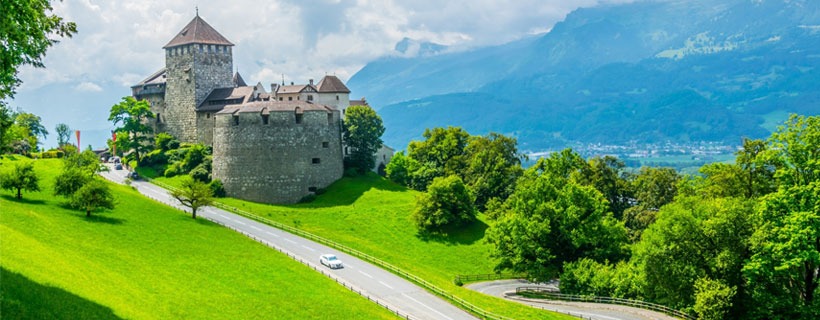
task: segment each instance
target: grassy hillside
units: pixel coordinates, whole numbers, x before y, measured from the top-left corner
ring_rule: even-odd
[[[374,175],[356,178],[344,178],[329,187],[326,193],[310,203],[287,206],[264,205],[230,198],[220,199],[223,203],[327,238],[374,256],[428,281],[491,312],[520,319],[543,319],[562,318],[563,316],[539,310],[482,294],[454,285],[453,278],[459,274],[472,274],[493,273],[494,262],[489,259],[491,246],[485,242],[484,235],[487,225],[483,217],[479,216],[479,221],[468,227],[460,230],[450,230],[448,236],[426,237],[417,234],[410,215],[417,192],[403,188]],[[176,179],[158,178],[162,182],[174,185]]]
[[[36,160],[35,169],[41,178],[42,192],[24,193],[22,202],[14,199],[11,192],[0,191],[0,219],[2,283],[2,319],[51,317],[57,313],[61,319],[74,315],[80,318],[187,319],[240,319],[263,318],[286,319],[327,318],[357,318],[376,319],[395,318],[388,311],[345,289],[329,279],[273,250],[225,228],[201,219],[195,221],[187,214],[149,200],[128,187],[111,185],[118,201],[116,210],[85,218],[83,212],[66,209],[62,200],[51,195],[53,178],[60,170],[60,160]],[[6,167],[13,160],[0,160],[0,168]]]

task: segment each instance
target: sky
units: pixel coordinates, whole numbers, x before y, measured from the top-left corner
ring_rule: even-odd
[[[234,67],[249,84],[262,83],[267,87],[273,82],[307,83],[309,79],[318,79],[331,73],[346,81],[370,61],[389,55],[413,55],[412,50],[400,54],[393,49],[404,38],[447,45],[452,51],[500,44],[548,31],[574,9],[632,0],[525,0],[509,1],[487,0],[240,0],[225,1],[203,0],[143,0],[137,1],[75,0],[71,1],[52,1],[55,14],[77,23],[78,33],[50,48],[44,60],[45,68],[22,67],[19,75],[23,82],[10,106],[39,115],[50,134],[43,147],[56,147],[56,135],[53,129],[58,123],[66,123],[73,129],[81,131],[81,146],[103,147],[113,125],[107,120],[110,107],[131,93],[130,87],[164,66],[163,47],[197,14],[233,43]]]

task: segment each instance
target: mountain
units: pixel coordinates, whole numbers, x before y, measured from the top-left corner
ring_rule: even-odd
[[[788,113],[820,114],[820,1],[804,0],[668,0],[664,1],[644,1],[579,9],[571,13],[548,33],[497,46],[450,53],[445,50],[415,57],[388,57],[370,63],[352,77],[347,85],[378,108],[387,128],[384,139],[388,144],[402,149],[410,139],[418,139],[425,128],[450,125],[461,126],[473,134],[482,134],[493,131],[517,136],[522,150],[537,151],[579,143],[623,144],[630,143],[691,143],[700,141],[738,144],[741,137],[761,138],[769,135],[774,123],[783,121]]]

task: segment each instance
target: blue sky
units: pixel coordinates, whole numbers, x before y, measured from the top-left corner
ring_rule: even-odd
[[[360,0],[272,0],[197,1],[177,0],[108,1],[77,0],[54,2],[55,13],[77,23],[79,32],[73,38],[64,39],[49,50],[44,61],[46,69],[22,68],[20,74],[23,82],[10,106],[40,115],[50,134],[44,147],[56,146],[55,124],[64,123],[83,132],[82,145],[102,146],[112,126],[106,119],[111,106],[130,93],[129,87],[162,67],[164,63],[163,46],[194,17],[197,6],[200,16],[236,45],[234,49],[234,65],[248,83],[280,82],[283,76],[287,82],[305,83],[311,78],[318,79],[327,74],[335,74],[345,81],[368,62],[387,55],[399,55],[394,50],[395,44],[405,38],[448,45],[453,51],[503,43],[547,31],[573,9],[629,0],[530,0],[508,1],[480,0],[392,0],[382,1]]]

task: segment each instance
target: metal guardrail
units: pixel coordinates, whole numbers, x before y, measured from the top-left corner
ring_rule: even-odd
[[[591,296],[564,294],[559,293],[554,290],[540,287],[525,287],[516,287],[516,294],[519,295],[522,293],[531,293],[543,296],[548,299],[567,301],[590,302],[629,306],[661,312],[665,314],[688,320],[693,320],[697,318],[683,312],[661,305],[643,301],[637,300],[608,297]]]
[[[526,274],[509,273],[496,273],[494,274],[486,274],[464,275],[457,275],[454,279],[454,283],[458,285],[466,282],[483,281],[495,280],[508,279],[520,279],[527,278]]]
[[[282,230],[322,244],[354,256],[391,272],[417,284],[429,291],[454,303],[460,308],[480,317],[484,319],[501,320],[513,320],[513,319],[488,312],[462,299],[451,294],[427,281],[390,264],[365,253],[330,240],[310,233],[291,226],[280,223],[234,207],[229,206],[215,201],[214,206],[269,225]],[[177,188],[146,177],[145,180],[169,190],[175,190]]]

